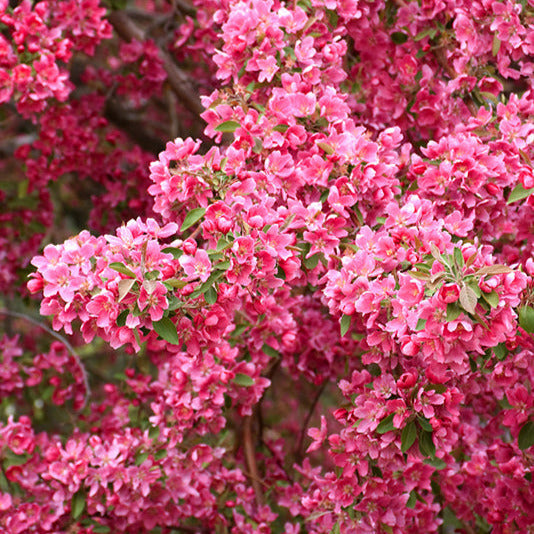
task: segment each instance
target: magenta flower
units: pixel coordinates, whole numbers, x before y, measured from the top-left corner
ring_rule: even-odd
[[[184,270],[189,280],[194,280],[198,278],[203,282],[207,280],[211,272],[212,265],[208,255],[205,250],[200,249],[195,252],[194,256],[186,255],[181,256],[179,260],[180,264]]]

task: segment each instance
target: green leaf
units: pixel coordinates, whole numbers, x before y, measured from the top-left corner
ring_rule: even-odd
[[[1,490],[5,493],[9,493],[10,491],[10,485],[5,475],[4,471],[0,468],[0,490]]]
[[[232,245],[232,242],[229,242],[226,238],[222,237],[218,240],[216,247],[216,252],[220,252],[228,248]]]
[[[242,324],[242,325],[235,326],[237,327],[230,333],[231,337],[235,337],[234,338],[239,336],[248,329],[250,325],[246,324]]]
[[[465,264],[463,256],[461,249],[455,247],[454,252],[454,260],[456,264],[459,268],[463,268]]]
[[[429,274],[425,272],[415,271],[409,271],[407,274],[417,279],[424,280],[428,280],[430,276]]]
[[[412,509],[414,508],[417,500],[416,498],[415,491],[416,490],[412,490],[409,495],[409,498],[406,504],[406,507]]]
[[[210,250],[207,250],[208,256],[211,262],[214,263],[218,262],[223,261],[224,255],[220,252],[218,252],[212,249],[208,249]]]
[[[461,307],[469,313],[474,314],[478,300],[476,295],[474,291],[468,286],[463,286],[460,291],[459,299]]]
[[[376,430],[377,433],[382,434],[394,430],[393,422],[394,414],[392,413],[382,420],[377,427]]]
[[[435,457],[435,453],[436,451],[434,443],[432,439],[432,432],[422,431],[419,437],[419,449],[421,453],[425,456]]]
[[[446,531],[453,529],[464,529],[464,525],[456,516],[454,512],[448,507],[443,508],[443,515],[444,527],[448,527]]]
[[[441,394],[445,392],[449,388],[444,384],[435,384],[431,383],[424,387],[426,391],[433,390],[437,393]],[[432,428],[430,424],[429,423],[430,429]]]
[[[461,308],[458,306],[456,302],[452,302],[454,303],[447,303],[446,318],[447,322],[453,321],[454,320],[458,318],[462,312]]]
[[[136,274],[132,271],[122,263],[117,262],[109,263],[109,267],[114,270],[120,273],[130,277],[132,278],[136,278]]]
[[[71,514],[73,519],[77,520],[82,514],[85,508],[86,504],[86,498],[83,492],[79,491],[73,495],[71,503]]]
[[[485,266],[477,270],[474,274],[478,276],[487,275],[505,274],[513,272],[513,269],[505,265],[497,264]]]
[[[326,11],[331,27],[335,28],[338,26],[338,22],[339,16],[335,10],[333,10],[327,9]]]
[[[176,327],[172,321],[168,317],[164,317],[158,321],[153,323],[153,327],[155,332],[163,339],[169,343],[176,345],[180,344],[180,340],[177,331]]]
[[[499,303],[499,296],[497,292],[495,291],[490,292],[492,293],[486,293],[482,292],[481,294],[483,299],[493,308],[497,307]]]
[[[525,189],[520,182],[512,191],[509,196],[507,203],[510,204],[517,201],[528,197],[534,192],[534,188],[529,189]]]
[[[315,268],[318,264],[320,258],[321,256],[321,252],[313,254],[311,257],[304,259],[304,264],[306,268],[306,269],[311,270]]]
[[[392,33],[391,36],[392,41],[396,44],[401,44],[405,43],[408,39],[408,35],[402,32],[397,31]]]
[[[415,330],[418,331],[422,330],[425,328],[427,321],[427,319],[419,318],[416,325]]]
[[[179,259],[183,254],[183,250],[179,248],[173,247],[167,247],[162,249],[163,254],[164,253],[168,253],[172,254],[174,259]]]
[[[227,270],[230,268],[230,261],[228,260],[226,261],[222,261],[214,265],[214,269],[226,271]]]
[[[96,534],[106,534],[110,532],[110,527],[109,527],[106,525],[96,525],[92,527],[92,531]]]
[[[228,132],[232,133],[233,132],[240,126],[239,122],[233,120],[229,120],[222,123],[213,129],[218,132]]]
[[[212,286],[205,292],[204,297],[205,300],[208,304],[213,305],[217,300],[218,295],[216,289]]]
[[[335,150],[334,149],[333,147],[326,142],[321,141],[316,143],[319,148],[320,148],[329,155],[333,154]]]
[[[255,382],[254,381],[250,376],[242,373],[236,373],[236,374],[233,380],[234,383],[240,386],[247,387],[253,386]]]
[[[437,32],[437,28],[427,28],[416,35],[413,40],[417,42],[423,39],[428,36],[431,40],[432,39],[434,38]]]
[[[154,459],[157,460],[161,460],[161,459],[166,457],[168,453],[168,450],[166,449],[161,449],[154,454]]]
[[[520,326],[526,331],[530,333],[534,333],[534,309],[529,306],[523,306],[519,311],[518,317]]]
[[[432,432],[434,430],[433,429],[431,425],[427,419],[423,417],[418,417],[418,420],[419,424],[424,431],[428,432]]]
[[[417,436],[417,430],[415,422],[411,420],[403,429],[401,435],[401,451],[406,452],[414,443]]]
[[[255,137],[254,138],[254,145],[252,149],[253,152],[257,154],[261,153],[262,149],[263,151],[263,146],[262,142],[259,138]]]
[[[262,351],[267,355],[273,358],[278,358],[280,357],[280,353],[275,349],[266,343],[264,343],[262,347]]]
[[[154,440],[159,437],[160,431],[160,427],[158,426],[152,426],[150,429],[148,434],[150,439]]]
[[[157,439],[159,435],[160,431],[160,430],[159,426],[151,426],[149,431],[148,432],[148,437],[152,440]]]
[[[432,242],[429,243],[429,249],[430,247],[431,254],[434,258],[435,259],[439,261],[442,259],[442,255],[438,247]]]
[[[349,329],[351,322],[351,316],[349,315],[343,315],[340,321],[340,331],[341,337],[344,337],[347,332]]]
[[[495,32],[493,37],[492,50],[492,54],[494,57],[497,56],[498,53],[501,47],[501,40],[498,38],[497,33],[498,32]]]
[[[518,445],[521,450],[526,450],[534,445],[534,422],[530,421],[523,425],[519,433],[518,438]]]
[[[125,298],[132,288],[133,286],[136,282],[136,280],[132,278],[128,278],[130,279],[123,279],[119,280],[118,284],[118,291],[119,295],[118,302],[120,302]]]
[[[5,458],[3,463],[5,468],[22,465],[26,463],[30,457],[29,454],[25,453],[21,455],[15,454],[8,451]]]
[[[508,351],[504,343],[499,343],[497,346],[493,347],[493,351],[495,355],[496,358],[500,361],[504,360],[506,358]]]
[[[168,279],[164,281],[164,285],[165,285],[171,288],[182,288],[186,286],[189,282],[187,280],[183,279],[171,278],[173,279]]]
[[[188,229],[201,219],[204,215],[207,209],[204,208],[195,208],[190,211],[186,216],[182,224],[180,231],[183,232]]]
[[[125,326],[126,320],[129,314],[129,310],[127,309],[125,310],[123,310],[118,316],[116,320],[116,322],[117,326],[121,327]]]
[[[291,59],[296,60],[297,58],[294,50],[293,47],[289,46],[283,48],[284,51]]]
[[[447,465],[446,462],[439,458],[425,458],[424,463],[433,467],[438,470],[441,470],[448,466]]]
[[[144,452],[136,455],[135,462],[136,465],[139,466],[144,463],[147,459],[149,455],[149,453],[148,452]]]
[[[482,292],[479,287],[476,281],[472,281],[467,284],[479,299],[482,295]]]
[[[279,124],[274,127],[273,126],[273,131],[278,131],[276,132],[284,133],[290,127],[286,124]]]
[[[224,276],[224,271],[220,270],[214,270],[210,275],[206,281],[201,285],[199,289],[195,290],[190,296],[194,298],[199,295],[204,293],[217,281]]]
[[[170,311],[173,311],[181,307],[184,303],[179,299],[173,295],[170,295],[169,300],[168,308],[166,308]]]
[[[286,276],[285,272],[281,266],[279,264],[275,277],[276,277],[282,280],[286,280]]]

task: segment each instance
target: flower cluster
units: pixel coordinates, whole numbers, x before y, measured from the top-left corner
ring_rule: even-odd
[[[0,234],[0,289],[14,284],[33,266],[23,297],[1,300],[6,335],[0,338],[0,528],[9,532],[156,533],[180,532],[250,534],[287,533],[528,532],[534,522],[532,482],[534,435],[534,259],[534,152],[533,97],[534,2],[506,0],[357,0],[141,2],[52,1],[9,3],[0,1],[0,104],[5,104],[7,150],[20,164],[1,163],[13,180],[0,181],[0,200],[7,202]],[[28,312],[36,296],[54,331]]]

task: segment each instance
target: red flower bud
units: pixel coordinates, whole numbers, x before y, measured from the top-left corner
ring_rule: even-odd
[[[490,182],[486,184],[486,188],[489,194],[493,195],[497,195],[501,190],[502,189],[495,184]]]
[[[183,250],[186,254],[193,255],[196,253],[197,249],[197,244],[195,240],[191,238],[188,238],[185,242],[184,240],[183,247],[182,245]]]
[[[417,376],[415,373],[411,372],[404,372],[397,381],[396,383],[398,388],[403,389],[407,389],[413,387],[417,381]]]
[[[451,303],[456,302],[459,298],[460,291],[458,285],[454,283],[449,283],[442,286],[439,291],[439,298],[445,303]]]

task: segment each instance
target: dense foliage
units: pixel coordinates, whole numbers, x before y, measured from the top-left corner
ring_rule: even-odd
[[[534,0],[44,0],[0,1],[0,201],[0,315],[0,531],[10,533],[391,533],[534,533],[534,339]]]

